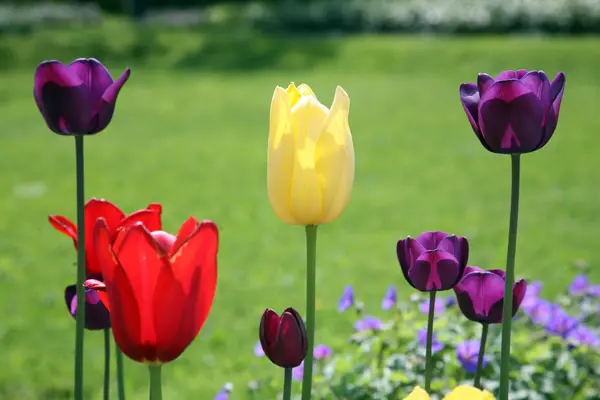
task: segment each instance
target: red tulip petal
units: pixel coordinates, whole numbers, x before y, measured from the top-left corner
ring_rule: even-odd
[[[64,234],[68,236],[73,240],[75,248],[77,249],[77,231],[78,233],[77,227],[74,223],[67,218],[63,216],[49,216],[48,218],[50,223],[55,229]]]
[[[101,273],[101,267],[98,262],[93,248],[94,238],[94,231],[96,222],[99,218],[103,218],[109,231],[114,232],[125,216],[123,212],[118,207],[107,200],[92,198],[86,204],[84,209],[85,215],[85,231],[87,270],[88,275]]]
[[[200,223],[193,217],[191,217],[182,224],[177,234],[177,238],[175,242],[171,247],[170,256],[171,256],[177,252],[184,242],[186,242],[190,237],[193,234],[199,229]]]
[[[111,235],[104,219],[101,218],[96,221],[96,225],[94,229],[94,239],[92,248],[102,275],[104,282],[112,281],[115,269],[119,267],[117,258],[116,257],[111,246]],[[108,303],[107,297],[103,294],[99,294],[101,299],[110,312],[110,306]]]
[[[84,287],[87,289],[95,290],[100,300],[108,311],[110,312],[110,305],[108,300],[108,296],[106,292],[106,287],[104,282],[94,279],[89,279],[84,282]]]
[[[161,222],[161,211],[154,209],[143,209],[134,212],[123,219],[120,224],[119,229],[126,229],[137,222],[143,223],[150,232],[161,230],[162,225]]]
[[[279,315],[275,311],[271,309],[267,309],[263,314],[261,320],[259,332],[259,336],[263,349],[267,349],[269,347],[273,345],[277,338],[277,333],[279,328],[280,320]]]
[[[154,301],[153,297],[157,286],[159,276],[163,268],[169,268],[167,259],[159,256],[158,246],[151,234],[142,223],[137,223],[124,231],[119,248],[115,249],[117,258],[124,272],[134,291],[134,295],[138,303],[141,328],[142,342],[151,346],[155,344],[157,340],[154,324],[153,307]],[[111,300],[112,308],[118,307]]]

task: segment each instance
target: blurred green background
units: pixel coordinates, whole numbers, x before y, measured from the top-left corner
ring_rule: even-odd
[[[72,397],[74,322],[64,308],[63,289],[75,279],[75,255],[71,241],[53,230],[46,221],[49,213],[75,217],[74,140],[49,133],[31,97],[35,65],[46,59],[70,60],[80,57],[95,57],[106,63],[115,77],[130,65],[132,77],[121,92],[113,120],[107,131],[86,140],[86,197],[105,197],[130,212],[157,201],[163,203],[165,228],[174,232],[189,215],[216,220],[221,230],[218,291],[213,309],[199,337],[179,360],[163,369],[165,399],[210,399],[227,381],[234,384],[234,398],[246,398],[246,385],[251,379],[276,373],[274,365],[253,355],[261,312],[267,307],[279,310],[291,305],[304,313],[305,250],[303,228],[284,225],[273,216],[266,194],[266,148],[270,99],[276,85],[305,82],[311,85],[323,103],[329,106],[337,84],[343,86],[351,97],[350,122],[356,150],[356,180],[351,202],[341,219],[319,229],[318,256],[317,342],[335,346],[346,342],[354,316],[337,314],[337,300],[345,284],[353,284],[368,313],[377,314],[383,293],[389,284],[397,284],[403,297],[414,293],[403,279],[395,255],[395,242],[402,237],[437,228],[469,237],[472,266],[504,267],[507,236],[510,159],[484,151],[472,132],[458,98],[459,83],[475,80],[478,72],[496,73],[511,68],[543,69],[552,77],[560,70],[568,75],[557,134],[543,150],[523,157],[521,209],[516,268],[521,277],[544,280],[544,294],[561,292],[582,266],[588,265],[591,278],[600,281],[598,244],[600,219],[599,159],[600,41],[591,33],[600,26],[600,3],[567,0],[554,2],[555,8],[506,2],[434,1],[351,1],[346,8],[340,1],[210,4],[165,2],[127,3],[108,0],[100,3],[0,4],[0,210],[0,299],[1,399],[67,399]],[[100,399],[103,361],[102,332],[86,334],[86,399]],[[147,395],[146,367],[126,362],[128,399],[144,399]]]

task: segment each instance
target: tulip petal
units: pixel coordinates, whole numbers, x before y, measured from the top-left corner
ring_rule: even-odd
[[[550,83],[546,74],[542,71],[530,71],[520,79],[521,82],[528,86],[535,95],[539,98],[542,103],[543,107],[550,107],[551,102],[550,95]]]
[[[455,235],[450,235],[445,237],[441,240],[437,246],[437,250],[442,250],[454,255],[454,256],[458,261],[461,267],[461,269],[465,269],[468,259],[469,250],[468,241],[463,237],[458,237]]]
[[[277,364],[285,368],[293,368],[299,366],[305,355],[301,351],[305,351],[303,333],[298,325],[296,318],[288,312],[284,312],[281,318],[277,335],[278,341],[275,345],[279,354],[279,359]]]
[[[421,388],[418,386],[413,389],[413,390],[408,396],[403,399],[404,400],[430,400],[430,398],[426,391]]]
[[[270,115],[270,126],[268,144],[267,175],[268,196],[271,205],[277,217],[283,221],[290,224],[296,223],[295,218],[291,211],[291,200],[290,196],[294,163],[294,153],[295,149],[294,138],[291,130],[290,117],[290,97],[286,91],[280,87],[276,87],[271,104]]]
[[[193,217],[189,217],[183,224],[179,229],[176,239],[170,250],[169,255],[172,256],[179,251],[180,247],[199,229],[200,223]]]
[[[542,103],[527,85],[517,80],[496,82],[486,93],[482,98],[479,105],[479,126],[485,141],[494,152],[503,153],[523,153],[535,150],[541,141],[543,133],[543,122],[546,112]]]
[[[104,65],[94,58],[79,58],[71,63],[67,68],[70,73],[74,74],[90,88],[93,98],[99,100],[107,88],[113,84],[113,79],[109,72],[104,66]]]
[[[460,284],[455,289],[459,306],[464,315],[469,319],[477,322],[490,323],[495,323],[499,317],[492,308],[496,309],[499,303],[503,303],[504,289],[504,280],[499,276],[495,274],[487,272],[472,272],[461,280]]]
[[[322,224],[330,222],[339,217],[345,208],[349,201],[354,179],[355,165],[355,158],[352,138],[348,122],[350,100],[345,91],[339,85],[336,90],[335,97],[331,109],[327,118],[323,132],[318,140],[315,155],[315,163],[318,174],[319,183],[323,193],[323,219],[319,222]]]
[[[126,82],[130,75],[130,71],[128,68],[117,81],[107,88],[102,97],[97,99],[95,104],[88,128],[88,133],[93,134],[97,133],[105,129],[113,117],[117,97],[122,87]]]
[[[506,70],[497,75],[495,78],[496,81],[502,81],[519,79],[519,77],[517,71],[511,70]]]
[[[435,250],[425,252],[419,256],[414,265],[408,272],[411,281],[415,288],[421,291],[446,290],[453,288],[460,277],[461,270],[457,260],[452,254],[443,251]]]
[[[484,94],[495,82],[494,78],[493,78],[487,74],[483,73],[479,73],[481,74],[478,74],[477,85],[478,93],[479,91],[479,95],[481,98]]]
[[[426,249],[416,240],[408,236],[405,240],[398,241],[397,246],[397,254],[401,269],[405,278],[409,284],[414,287],[409,276],[409,271],[414,264],[417,259]]]
[[[48,83],[53,83],[61,87],[75,87],[81,85],[82,81],[77,76],[70,73],[67,67],[58,61],[53,60],[42,62],[37,68],[34,75],[34,98],[40,112],[44,115],[44,102],[42,101],[43,95],[42,96],[43,87]]]
[[[87,272],[88,275],[95,274],[101,274],[101,267],[98,262],[97,257],[93,248],[94,244],[94,231],[96,222],[99,218],[103,218],[109,231],[114,232],[120,224],[125,215],[118,207],[107,200],[92,198],[84,205],[85,221],[85,241]]]
[[[420,243],[426,250],[433,250],[437,249],[442,240],[448,236],[449,236],[446,232],[435,231],[433,232],[425,232],[420,235],[415,240]]]
[[[94,290],[99,298],[99,299],[103,304],[108,312],[110,312],[110,304],[108,300],[108,296],[106,292],[106,285],[101,281],[94,279],[87,279],[84,283],[84,287],[87,289]]]
[[[557,126],[559,113],[565,86],[565,76],[562,72],[557,74],[552,83],[550,90],[550,96],[552,103],[545,127],[544,137],[539,146],[539,148],[545,146],[551,138]]]
[[[68,236],[72,239],[76,249],[77,249],[77,231],[78,233],[77,226],[71,221],[63,216],[49,216],[49,221],[52,226],[57,230],[62,233]]]
[[[279,316],[275,311],[271,309],[266,309],[262,316],[259,331],[259,338],[261,342],[263,349],[267,349],[274,344],[277,339],[277,333],[279,328],[280,320]]]
[[[304,225],[319,224],[323,218],[323,192],[316,167],[316,146],[320,136],[323,132],[328,114],[328,110],[313,96],[303,96],[293,108],[290,117],[292,131],[295,137],[295,146],[293,171],[291,185],[291,209],[296,223]]]
[[[156,344],[157,340],[153,315],[154,294],[158,283],[158,278],[163,268],[169,268],[167,259],[159,255],[158,245],[150,233],[142,223],[136,223],[126,230],[122,237],[119,247],[115,249],[116,255],[126,280],[130,283],[134,291],[133,293],[139,312],[142,342],[152,346]],[[110,287],[107,282],[109,299],[113,313],[117,307],[121,308],[122,304],[115,304],[110,297]],[[114,270],[119,272],[119,267]]]
[[[489,272],[499,276],[504,280],[505,280],[506,274],[504,270],[500,269],[491,269],[486,271]]]
[[[460,99],[466,114],[474,132],[481,143],[486,149],[491,151],[484,139],[478,126],[478,107],[480,100],[480,94],[476,84],[472,83],[465,83],[460,85],[459,91]]]
[[[514,284],[513,289],[512,315],[514,316],[517,312],[525,296],[527,289],[527,284],[525,280],[520,280]]]
[[[121,221],[119,225],[119,229],[126,229],[134,224],[139,222],[143,224],[151,232],[157,231],[162,229],[161,215],[162,209],[159,205],[159,207],[148,208],[136,211],[131,214],[127,216]]]
[[[298,89],[294,84],[292,81],[285,91],[288,96],[287,100],[288,98],[289,105],[288,109],[291,110],[292,107],[295,106],[298,101],[302,96],[302,95]]]
[[[311,90],[310,86],[304,83],[303,83],[297,87],[297,89],[301,96],[314,96],[316,99],[316,96],[312,89]]]
[[[110,316],[108,311],[101,302],[93,304],[87,301],[85,303],[85,328],[89,330],[100,330],[110,328]],[[64,295],[67,308],[72,316],[76,317],[77,306],[76,285],[66,286]]]

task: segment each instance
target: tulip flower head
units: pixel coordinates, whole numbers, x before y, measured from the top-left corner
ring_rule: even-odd
[[[114,82],[110,73],[98,60],[81,58],[74,61],[67,66],[58,61],[46,61],[41,63],[36,70],[34,78],[34,96],[36,104],[50,130],[60,135],[93,134],[103,131],[112,119],[118,94],[130,76],[130,70],[126,69],[118,80]]]
[[[485,271],[478,267],[467,267],[463,277],[454,289],[456,294],[459,307],[464,315],[469,319],[476,322],[491,324],[502,322],[504,298],[505,271],[496,269]],[[513,285],[512,317],[518,310],[520,305],[524,298],[527,288],[525,280],[520,280]]]
[[[509,70],[501,73],[495,78],[483,73],[478,76],[477,83],[465,83],[460,86],[460,99],[474,132],[484,147],[491,152],[508,154],[532,152],[541,148],[550,140],[557,126],[560,107],[565,85],[565,76],[563,72],[558,73],[551,84],[544,71]]]
[[[86,273],[87,279],[102,281],[102,270],[97,258],[93,241],[93,228],[97,219],[102,218],[106,221],[111,233],[111,237],[115,238],[118,231],[136,222],[143,221],[150,229],[157,230],[161,229],[161,217],[162,207],[158,204],[151,204],[146,208],[135,212],[129,215],[124,214],[117,206],[106,200],[102,199],[91,198],[84,206],[85,225]],[[85,327],[90,330],[98,330],[110,327],[110,320],[108,311],[101,298],[105,297],[105,293],[87,289],[86,297]],[[66,217],[58,215],[51,215],[48,220],[54,228],[72,239],[76,251],[78,247],[78,227]],[[76,285],[70,285],[65,288],[65,301],[67,308],[72,316],[76,317]]]
[[[272,98],[268,147],[267,183],[269,200],[277,217],[288,224],[311,225],[325,224],[339,217],[348,203],[353,184],[355,163],[353,143],[348,121],[350,99],[342,87],[337,87],[331,110],[321,104],[309,86],[304,84],[297,87],[291,83],[287,89],[277,87]]]
[[[468,242],[466,238],[448,234],[443,232],[425,232],[414,239],[410,237],[397,242],[397,255],[404,276],[410,285],[422,292],[448,290],[454,287],[461,277],[466,266],[469,252]]]
[[[457,387],[450,392],[443,400],[495,400],[494,396],[490,392],[483,390],[483,391],[470,386],[463,385]],[[408,396],[402,400],[430,400],[430,398],[426,391],[417,386]]]
[[[259,334],[259,338],[264,352],[273,363],[283,368],[292,368],[297,367],[301,364],[305,357],[308,349],[308,342],[307,333],[304,322],[298,313],[292,308],[288,308],[279,316],[276,312],[271,309],[266,309],[260,321]]]
[[[138,222],[118,231],[114,241],[108,223],[102,218],[96,222],[94,237],[99,262],[102,267],[104,282],[86,281],[86,287],[106,292],[115,340],[123,353],[133,360],[148,364],[158,364],[170,362],[179,357],[200,331],[210,311],[216,290],[217,276],[218,230],[212,221],[199,222],[191,216],[181,227],[176,236],[160,230],[152,232],[144,223]]]

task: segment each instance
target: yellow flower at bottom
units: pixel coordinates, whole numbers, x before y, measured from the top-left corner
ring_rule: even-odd
[[[424,390],[418,386],[416,386],[410,394],[402,400],[430,400],[430,398],[426,391]]]
[[[470,386],[463,385],[457,387],[444,398],[444,400],[495,400],[494,396],[489,392],[484,390],[484,391],[478,389]]]

